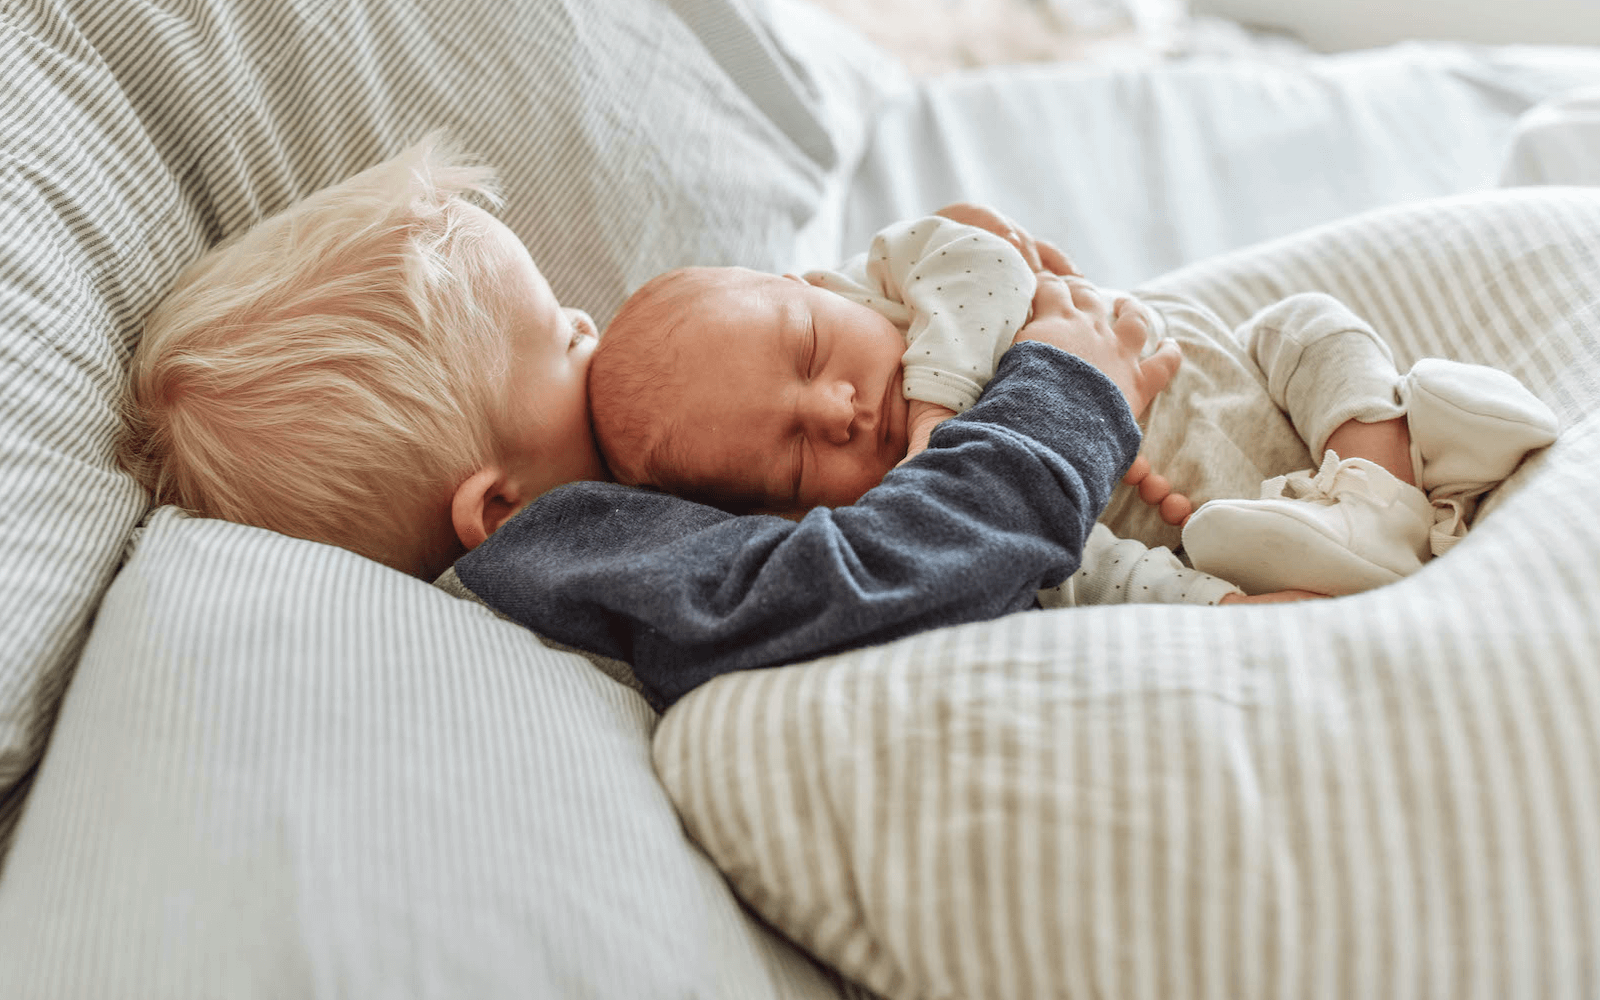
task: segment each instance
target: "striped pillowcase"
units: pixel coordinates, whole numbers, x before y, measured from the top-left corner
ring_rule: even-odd
[[[1516,373],[1559,412],[1564,435],[1487,502],[1475,528],[1450,554],[1396,585],[1340,600],[1249,608],[1113,607],[1031,612],[796,666],[722,676],[666,713],[654,739],[656,766],[688,828],[754,909],[818,957],[886,997],[1160,996],[1169,999],[1315,996],[1592,997],[1600,972],[1600,638],[1600,318],[1594,287],[1600,252],[1600,190],[1544,190],[1481,194],[1373,214],[1185,269],[1154,284],[1212,302],[1233,323],[1294,290],[1328,289],[1371,318],[1405,359],[1433,353],[1498,364]]]
[[[330,989],[353,996],[838,998],[840,987],[789,944],[747,916],[715,868],[689,842],[650,765],[649,742],[656,716],[642,698],[575,655],[546,649],[532,633],[438,589],[336,548],[161,508],[141,531],[133,556],[109,588],[71,686],[8,861],[0,902],[0,981],[15,998],[316,996]]]

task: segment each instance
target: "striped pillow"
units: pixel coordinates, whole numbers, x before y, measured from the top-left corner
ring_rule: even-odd
[[[1558,410],[1564,436],[1497,493],[1463,543],[1413,576],[1388,588],[1337,600],[1237,609],[1123,606],[1026,613],[797,666],[727,675],[697,690],[666,713],[654,739],[656,766],[690,830],[753,908],[814,954],[885,997],[1426,997],[1592,997],[1600,971],[1600,672],[1600,291],[1600,189],[1497,192],[1387,211],[1197,265],[1155,283],[1215,303],[1233,323],[1290,291],[1326,288],[1372,318],[1405,357],[1444,353],[1508,367]]]
[[[6,998],[411,996],[510,997],[839,997],[839,987],[791,946],[745,914],[714,867],[690,845],[650,766],[649,739],[656,715],[638,694],[482,607],[338,549],[162,508],[143,530],[132,558],[109,589],[79,665],[9,859],[0,900],[0,978]]]

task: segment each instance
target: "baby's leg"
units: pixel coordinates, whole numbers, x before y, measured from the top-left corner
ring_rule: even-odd
[[[1407,418],[1400,417],[1368,423],[1355,419],[1348,420],[1328,435],[1324,449],[1345,458],[1361,458],[1373,462],[1408,485],[1416,485],[1411,456],[1411,438]],[[1166,477],[1154,471],[1146,458],[1138,456],[1123,479],[1124,483],[1136,487],[1142,502],[1157,508],[1166,524],[1182,526],[1194,512],[1193,503],[1187,495],[1175,491]]]
[[[1344,444],[1387,451],[1390,443],[1383,434],[1349,436],[1351,423],[1376,425],[1405,420],[1399,396],[1401,378],[1389,349],[1370,326],[1333,297],[1314,293],[1292,296],[1256,316],[1246,331],[1247,348],[1265,377],[1269,396],[1288,416],[1315,459],[1332,448],[1329,439],[1339,430],[1345,433]]]
[[[1409,435],[1398,389],[1401,380],[1389,350],[1366,323],[1329,295],[1309,294],[1291,297],[1257,315],[1243,332],[1249,352],[1265,377],[1269,397],[1289,418],[1321,468],[1268,479],[1257,498],[1219,499],[1197,510],[1184,530],[1184,545],[1195,566],[1232,581],[1250,593],[1302,588],[1329,594],[1351,593],[1392,582],[1418,569],[1427,558],[1432,512],[1426,497],[1411,483]]]
[[[1400,579],[1464,534],[1473,497],[1503,480],[1530,450],[1554,440],[1554,415],[1510,375],[1490,368],[1426,358],[1403,375],[1395,369],[1389,349],[1364,322],[1330,296],[1300,294],[1258,315],[1246,332],[1249,350],[1266,377],[1268,392],[1320,460],[1320,469],[1278,477],[1263,484],[1260,499],[1220,501],[1197,512],[1186,527],[1184,543],[1196,567],[1233,580],[1247,590],[1298,587],[1332,593],[1352,592]]]
[[[1411,438],[1407,418],[1401,417],[1369,423],[1351,418],[1328,435],[1324,451],[1334,453],[1344,458],[1362,458],[1373,462],[1408,485],[1416,485],[1411,456]]]
[[[1331,449],[1343,457],[1359,457],[1373,461],[1411,483],[1408,435],[1397,395],[1400,378],[1388,349],[1371,328],[1336,300],[1326,295],[1303,295],[1289,298],[1256,316],[1245,332],[1246,348],[1267,379],[1267,388],[1273,403],[1288,416],[1316,460]],[[1140,500],[1158,509],[1167,524],[1182,525],[1194,509],[1187,495],[1173,491],[1170,481],[1141,457],[1132,466],[1123,481],[1137,488]]]
[[[1332,452],[1344,459],[1359,458],[1372,461],[1404,483],[1418,487],[1434,502],[1475,497],[1505,479],[1530,451],[1547,445],[1555,439],[1556,421],[1550,409],[1508,373],[1488,367],[1435,358],[1422,359],[1403,375],[1395,369],[1389,350],[1366,323],[1333,298],[1321,295],[1294,296],[1258,317],[1249,332],[1249,350],[1267,378],[1269,395],[1288,415],[1316,458]]]

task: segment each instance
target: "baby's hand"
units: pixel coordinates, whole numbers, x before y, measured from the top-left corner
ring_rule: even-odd
[[[1135,459],[1122,480],[1125,484],[1137,487],[1141,500],[1151,506],[1158,507],[1163,520],[1172,526],[1182,526],[1193,512],[1193,504],[1186,495],[1174,492],[1168,479],[1154,472],[1148,459],[1139,454]]]
[[[940,423],[955,415],[955,411],[943,406],[914,399],[909,402],[908,428],[908,450],[906,456],[896,465],[903,464],[926,448],[931,430]]]
[[[1119,388],[1136,420],[1146,410],[1155,396],[1167,386],[1181,364],[1182,354],[1176,340],[1164,339],[1153,353],[1145,354],[1149,331],[1140,311],[1124,307],[1117,315],[1096,288],[1084,279],[1073,277],[1064,278],[1041,272],[1033,300],[1033,316],[1015,336],[1015,342],[1041,340],[1079,357],[1105,374]]]
[[[934,213],[951,220],[985,230],[1004,239],[1017,249],[1031,269],[1036,272],[1042,271],[1064,276],[1080,273],[1068,257],[1052,243],[1038,239],[999,212],[989,207],[961,201],[947,206]]]

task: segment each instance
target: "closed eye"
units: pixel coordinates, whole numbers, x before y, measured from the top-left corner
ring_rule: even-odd
[[[808,318],[802,351],[803,363],[803,371],[808,381],[815,377],[813,369],[815,364],[817,351],[817,337],[814,322]]]

